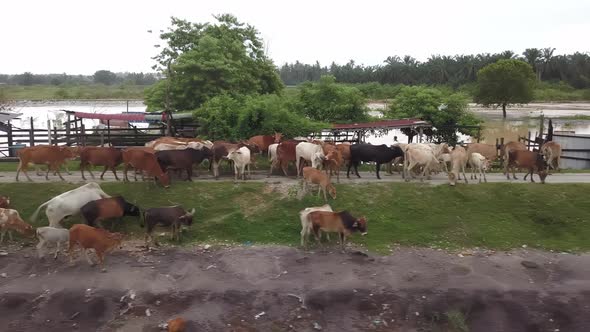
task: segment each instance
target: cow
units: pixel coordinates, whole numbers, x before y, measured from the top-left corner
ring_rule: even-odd
[[[303,161],[311,161],[311,167],[316,168],[321,167],[323,161],[325,157],[322,146],[317,144],[306,142],[302,142],[297,144],[295,149],[296,153],[296,158],[297,178],[299,178],[301,171],[303,167]]]
[[[277,148],[277,158],[278,162],[277,163],[282,169],[285,176],[289,176],[287,172],[289,162],[296,162],[296,146],[301,142],[297,140],[287,140],[289,141],[284,141],[279,144]],[[272,173],[273,165],[271,165],[270,173]]]
[[[80,168],[83,180],[86,180],[84,173],[88,166],[104,166],[104,169],[100,177],[102,181],[106,171],[110,169],[114,175],[117,181],[119,181],[116,171],[116,167],[122,163],[122,151],[112,147],[83,147],[80,152]],[[88,171],[94,180],[94,175],[89,168]]]
[[[282,133],[275,132],[273,136],[269,135],[262,135],[254,136],[248,139],[248,143],[252,144],[257,146],[261,153],[267,153],[269,149],[269,146],[274,143],[279,143],[282,137]]]
[[[273,167],[274,168],[278,166],[278,161],[277,150],[279,143],[273,143],[275,144],[271,144],[268,148],[268,154],[270,165],[269,173],[267,177],[270,177],[272,174]]]
[[[0,195],[0,208],[9,208],[10,204],[10,197],[8,196]]]
[[[113,196],[115,197],[104,198],[92,201],[89,202],[82,206],[80,210],[82,215],[89,226],[95,227],[96,222],[102,228],[102,221],[113,218],[121,218],[124,216],[135,216],[140,217],[140,208],[135,205],[128,202],[121,196]]]
[[[239,143],[232,143],[224,141],[216,141],[213,146],[212,151],[212,155],[210,165],[210,170],[212,167],[214,177],[218,180],[219,174],[219,169],[220,161],[223,159],[229,160],[231,162],[228,158],[229,154],[234,151],[242,147],[247,147],[251,153],[256,153],[259,151],[257,146],[243,141]]]
[[[74,250],[76,246],[81,247],[87,260],[91,266],[95,265],[90,258],[87,251],[89,249],[94,249],[97,256],[103,272],[106,271],[104,267],[104,258],[105,254],[117,248],[121,248],[123,236],[121,233],[112,233],[105,230],[96,228],[83,224],[74,224],[69,231],[69,249],[70,263],[73,263],[74,255]]]
[[[479,182],[480,184],[483,176],[485,182],[487,183],[487,180],[485,172],[490,168],[490,161],[484,156],[477,152],[473,152],[469,157],[469,163],[471,170],[471,179],[477,179],[477,176],[475,174],[476,170],[479,174]]]
[[[406,182],[410,181],[410,175],[413,176],[412,171],[416,166],[423,166],[421,181],[427,176],[427,179],[430,179],[430,170],[434,167],[439,164],[439,161],[435,155],[435,153],[431,146],[424,144],[415,143],[417,144],[409,144],[405,147],[404,154],[404,167],[403,176]]]
[[[525,144],[524,143],[511,141],[505,144],[500,147],[500,156],[504,170],[504,174],[508,174],[508,168],[509,154],[511,151],[522,150],[520,151],[528,150]]]
[[[185,332],[186,330],[187,323],[183,318],[179,317],[172,319],[167,322],[168,326],[168,332]]]
[[[312,167],[303,167],[303,186],[304,192],[307,192],[307,186],[311,184],[319,184],[318,193],[318,198],[323,190],[324,199],[327,203],[327,197],[326,192],[329,192],[330,196],[334,199],[336,199],[336,189],[332,184],[329,176],[316,169]]]
[[[132,168],[146,172],[150,176],[154,176],[165,188],[169,187],[170,182],[168,174],[163,171],[156,157],[155,153],[136,148],[127,148],[122,151],[122,154],[124,166],[124,181],[129,182],[127,173],[129,168]]]
[[[547,163],[550,168],[560,171],[560,161],[562,150],[561,145],[558,143],[553,141],[549,141],[544,143],[541,148],[541,152],[544,156]]]
[[[245,169],[247,168],[248,172],[248,176],[250,179],[250,172],[251,154],[249,149],[245,146],[233,151],[228,154],[227,159],[232,160],[234,165],[235,180],[236,182],[241,175],[242,180],[245,180]]]
[[[376,175],[378,179],[381,179],[379,174],[381,165],[382,164],[391,162],[395,157],[403,156],[403,151],[398,146],[389,147],[384,144],[380,145],[362,144],[355,145],[350,145],[350,151],[351,159],[347,169],[347,178],[349,178],[351,166],[354,166],[354,171],[358,178],[360,178],[358,171],[358,166],[360,162],[376,162]]]
[[[98,184],[94,182],[90,182],[75,189],[63,193],[55,197],[40,205],[31,217],[31,221],[35,222],[38,214],[41,209],[46,206],[46,214],[49,222],[49,226],[54,227],[60,227],[60,221],[66,217],[79,214],[82,206],[91,201],[111,197],[105,193]]]
[[[525,150],[514,150],[509,152],[508,157],[507,163],[506,172],[507,179],[509,179],[509,170],[511,166],[513,173],[513,178],[516,179],[515,170],[516,167],[520,168],[524,168],[528,170],[527,174],[525,175],[524,180],[526,181],[527,176],[530,174],[531,178],[530,177],[531,182],[535,182],[533,178],[534,172],[537,172],[541,180],[541,183],[545,184],[545,179],[547,176],[547,164],[545,160],[542,155],[536,152]]]
[[[453,150],[450,155],[451,155],[451,172],[448,173],[449,183],[451,186],[455,186],[457,180],[461,180],[460,172],[462,171],[465,183],[469,183],[465,174],[465,168],[468,161],[467,154],[465,148],[461,147],[462,146],[457,145]]]
[[[172,239],[178,239],[180,242],[180,228],[182,224],[190,226],[192,223],[193,216],[195,212],[194,208],[189,212],[180,206],[176,206],[153,208],[147,209],[144,213],[144,219],[140,226],[142,227],[146,226],[146,233],[145,237],[146,245],[149,249],[149,243],[152,239],[152,233],[155,227],[159,225],[172,228]]]
[[[338,150],[340,151],[345,164],[349,164],[350,162],[351,157],[350,150],[351,144],[347,142],[345,143],[337,144],[335,145]]]
[[[166,170],[170,168],[175,169],[184,169],[187,173],[187,181],[192,181],[193,165],[195,164],[200,165],[204,159],[209,159],[212,155],[211,149],[204,147],[200,150],[189,148],[182,150],[159,151],[155,154],[158,162],[163,170]]]
[[[0,244],[2,244],[4,240],[5,235],[7,232],[11,241],[13,240],[12,235],[12,231],[15,231],[23,235],[28,236],[34,236],[34,230],[31,225],[23,221],[20,216],[17,210],[12,209],[0,208]]]
[[[75,157],[74,151],[68,147],[54,146],[34,146],[21,149],[16,152],[19,158],[19,163],[16,176],[16,181],[19,181],[19,175],[21,171],[23,172],[29,181],[32,181],[27,172],[27,170],[29,163],[38,164],[43,164],[48,166],[45,178],[49,180],[48,176],[51,169],[57,173],[61,180],[65,181],[59,170],[60,166],[66,163],[67,160]]]
[[[324,162],[324,167],[327,174],[329,171],[330,177],[335,172],[337,179],[338,184],[339,182],[339,175],[341,167],[344,163],[344,160],[341,153],[339,149],[334,148],[327,153]]]
[[[302,228],[301,233],[301,246],[306,247],[309,236],[312,231],[312,225],[308,217],[309,213],[316,211],[327,211],[331,212],[333,211],[330,205],[326,204],[318,207],[310,207],[300,211],[299,214]]]
[[[57,259],[61,244],[65,245],[69,243],[69,230],[67,229],[47,226],[45,227],[40,227],[36,229],[36,234],[39,241],[37,248],[39,258],[43,258],[44,254],[44,248],[51,244],[56,244],[56,250],[54,255],[54,259]]]
[[[478,153],[483,156],[489,161],[491,162],[495,161],[498,157],[498,151],[495,145],[479,143],[468,143],[466,146],[467,157],[470,158],[471,154]]]
[[[317,242],[320,243],[320,231],[327,233],[332,232],[339,233],[341,247],[344,251],[346,238],[356,231],[360,231],[363,236],[367,234],[367,221],[365,217],[357,218],[353,217],[348,211],[337,212],[321,211],[313,211],[308,214],[308,218],[315,236]]]
[[[61,146],[62,149],[68,149],[72,152],[72,156],[66,159],[66,161],[63,165],[65,170],[68,175],[72,175],[72,173],[69,169],[68,166],[67,161],[73,160],[78,157],[80,153],[81,147],[77,146],[68,147],[66,146]],[[42,176],[41,167],[42,166],[38,164],[33,166],[35,166],[37,176]],[[53,170],[53,175],[56,176],[57,174],[57,170]]]

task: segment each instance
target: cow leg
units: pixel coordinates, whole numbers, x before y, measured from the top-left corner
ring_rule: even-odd
[[[301,170],[300,172],[300,159],[302,158],[296,158],[296,164],[297,178],[299,178],[300,174]]]
[[[354,171],[358,178],[360,178],[360,174],[359,176],[358,169],[359,161],[354,161],[356,162],[353,162]]]
[[[49,180],[48,177],[48,175],[50,171],[50,167],[48,167],[45,178],[47,179],[45,180]]]
[[[484,169],[481,170],[481,171],[483,174],[484,182],[487,183],[487,181],[486,174]],[[481,176],[482,176],[480,173],[480,183],[481,181]]]
[[[246,165],[248,172],[248,179],[251,179],[251,173],[250,164],[249,164],[247,165]]]
[[[465,174],[465,166],[463,165],[461,165],[461,171],[462,171],[465,183],[467,184],[468,182],[467,178]]]
[[[56,260],[58,255],[58,253],[60,249],[60,243],[62,242],[58,241],[57,241],[55,254],[54,255],[54,260]]]
[[[532,167],[527,174],[530,174],[530,179],[533,184],[535,182],[533,178],[534,173],[534,169]]]
[[[2,244],[4,240],[5,234],[7,232],[6,230],[2,230],[2,232],[0,234],[0,244]]]
[[[62,181],[66,181],[65,180],[62,176],[59,170],[59,166],[57,166],[56,169],[56,171],[59,177]]]
[[[66,172],[68,175],[72,175],[72,174],[69,169],[67,164],[68,163],[64,164],[64,169],[65,167]]]
[[[380,177],[380,170],[381,164],[377,162],[376,163],[376,175],[378,179],[382,179]]]
[[[349,177],[350,171],[352,164],[350,161],[347,166],[347,178],[350,179],[350,175]]]
[[[87,261],[91,266],[94,266],[95,264],[91,259],[88,254],[88,249],[84,248],[83,247],[83,251]],[[98,253],[97,251],[97,255],[98,257]]]
[[[38,254],[38,258],[40,259],[44,257],[43,249],[45,245],[45,241],[42,239],[40,239],[40,240],[36,247]]]
[[[339,233],[340,238],[341,250],[344,251],[345,251],[345,235],[342,231],[341,233]]]
[[[192,165],[190,165],[192,166],[186,169],[187,173],[187,181],[192,181],[192,176],[193,172]]]
[[[123,175],[124,175],[123,177],[123,181],[125,182],[129,182],[128,175],[128,164],[124,164]]]

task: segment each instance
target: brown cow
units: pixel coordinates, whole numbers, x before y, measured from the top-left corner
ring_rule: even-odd
[[[536,171],[540,178],[542,183],[545,183],[545,179],[547,176],[547,164],[542,155],[536,152],[525,150],[515,150],[509,152],[507,165],[506,169],[506,173],[507,179],[510,179],[509,174],[509,168],[512,167],[513,175],[513,179],[518,179],[515,175],[515,167],[528,169],[528,171],[524,178],[525,182],[528,175],[530,174],[531,178],[530,177],[531,182],[535,182],[533,178],[534,171],[535,173]]]
[[[555,170],[560,170],[560,159],[562,151],[561,145],[558,142],[550,141],[543,144],[541,148],[541,152],[544,156],[547,162],[548,166]]]
[[[80,211],[86,222],[90,226],[95,227],[95,223],[98,223],[102,227],[101,221],[114,218],[120,218],[124,216],[135,216],[140,217],[140,209],[135,205],[128,202],[121,196],[115,196],[91,201],[87,203],[80,208]]]
[[[527,148],[525,144],[520,142],[516,142],[512,141],[505,144],[501,146],[500,155],[501,160],[503,168],[504,168],[504,174],[507,174],[508,170],[507,171],[508,167],[509,153],[512,151],[521,150],[527,150]]]
[[[321,171],[316,169],[312,167],[303,167],[303,186],[304,192],[307,192],[307,186],[310,184],[319,184],[318,193],[318,198],[323,189],[324,199],[327,203],[327,198],[326,194],[327,190],[333,199],[336,199],[336,191],[335,187],[331,184],[330,177],[326,174],[322,173]]]
[[[168,188],[170,183],[169,176],[164,172],[160,166],[154,153],[150,152],[145,148],[127,148],[122,151],[122,155],[124,166],[124,181],[129,182],[127,174],[129,167],[133,168],[137,170],[145,171],[149,176],[153,176],[166,188]],[[134,179],[137,180],[136,174]]]
[[[0,208],[9,208],[10,204],[10,197],[8,196],[2,196],[4,195],[0,196]]]
[[[296,146],[301,142],[296,140],[290,140],[281,142],[277,148],[277,163],[282,169],[285,176],[288,176],[287,170],[289,162],[296,163]],[[272,173],[272,164],[271,169],[269,174]]]
[[[367,235],[367,221],[365,217],[357,218],[353,217],[348,211],[337,212],[319,211],[314,211],[308,214],[308,219],[311,223],[315,238],[320,244],[320,231],[327,233],[332,232],[337,232],[340,236],[340,243],[343,250],[344,248],[346,238],[356,231],[360,231],[362,235]]]
[[[29,163],[47,165],[48,167],[46,174],[46,180],[48,180],[48,176],[51,169],[58,174],[61,180],[65,181],[60,172],[59,169],[61,165],[66,163],[66,161],[75,157],[74,149],[68,147],[56,146],[35,146],[33,147],[29,147],[18,150],[17,154],[19,158],[19,165],[17,169],[16,180],[17,182],[19,180],[19,176],[21,169],[29,181],[32,181],[27,172],[28,165]]]
[[[87,169],[93,179],[95,178],[91,170],[86,168],[89,166],[105,166],[100,178],[102,181],[106,171],[110,169],[114,175],[117,181],[119,181],[116,171],[116,167],[122,163],[122,151],[112,147],[85,147],[81,149],[80,156],[80,168],[83,180],[87,180],[84,174],[84,170]]]
[[[264,153],[268,153],[268,148],[271,144],[275,143],[279,143],[282,137],[282,134],[280,133],[275,132],[274,136],[268,135],[262,135],[254,136],[248,139],[248,143],[256,145],[260,151]]]
[[[177,317],[177,318],[169,320],[168,323],[168,332],[184,332],[186,329],[187,324],[185,320],[183,318]]]
[[[9,237],[11,241],[13,240],[12,235],[12,231],[15,231],[21,234],[28,236],[33,236],[35,232],[32,226],[22,220],[17,210],[12,209],[0,208],[0,244],[3,243],[5,234],[8,233]]]
[[[339,175],[341,167],[344,163],[344,160],[341,153],[338,149],[334,148],[326,154],[326,157],[324,161],[324,167],[326,171],[331,176],[335,172],[337,179],[338,184],[339,182]]]
[[[84,224],[75,224],[70,229],[69,234],[69,250],[70,262],[73,263],[74,253],[74,248],[79,245],[83,250],[87,260],[90,265],[94,266],[94,264],[88,255],[87,249],[94,249],[99,261],[104,270],[104,255],[117,247],[121,248],[122,239],[123,237],[121,233],[111,233],[102,229],[95,228]]]

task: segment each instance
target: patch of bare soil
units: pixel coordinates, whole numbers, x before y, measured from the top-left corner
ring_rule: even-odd
[[[0,326],[7,331],[160,331],[165,321],[180,316],[189,322],[189,331],[501,331],[590,331],[590,255],[565,255],[534,251],[487,254],[479,253],[464,257],[428,249],[401,248],[389,256],[375,256],[350,249],[345,253],[324,250],[306,251],[285,247],[218,247],[200,246],[186,249],[168,248],[147,252],[131,244],[107,257],[107,273],[101,273],[99,267],[90,267],[82,257],[72,267],[62,255],[55,261],[49,257],[39,261],[31,247],[8,247],[6,256],[0,256]]]

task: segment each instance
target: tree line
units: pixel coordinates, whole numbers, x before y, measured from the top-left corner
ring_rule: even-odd
[[[564,55],[554,55],[555,48],[528,48],[520,55],[510,51],[493,54],[485,53],[474,55],[433,55],[424,62],[420,62],[411,56],[388,56],[381,65],[369,66],[358,64],[353,60],[343,65],[333,63],[329,66],[321,66],[319,62],[312,64],[305,64],[297,61],[293,63],[287,63],[280,67],[279,71],[282,81],[287,85],[296,85],[306,81],[317,81],[323,75],[333,75],[339,83],[362,83],[377,82],[383,84],[425,85],[448,85],[455,88],[467,84],[476,82],[478,71],[488,65],[503,59],[519,59],[528,63],[534,70],[537,80],[551,82],[564,82],[577,89],[590,88],[590,54],[580,52]]]
[[[15,85],[29,86],[34,85],[69,85],[100,84],[108,85],[123,84],[146,85],[153,85],[159,78],[158,74],[152,73],[136,73],[132,72],[116,73],[106,70],[98,70],[92,75],[81,75],[55,74],[34,74],[30,72],[26,72],[21,74],[12,75],[6,74],[0,74],[0,83]]]

